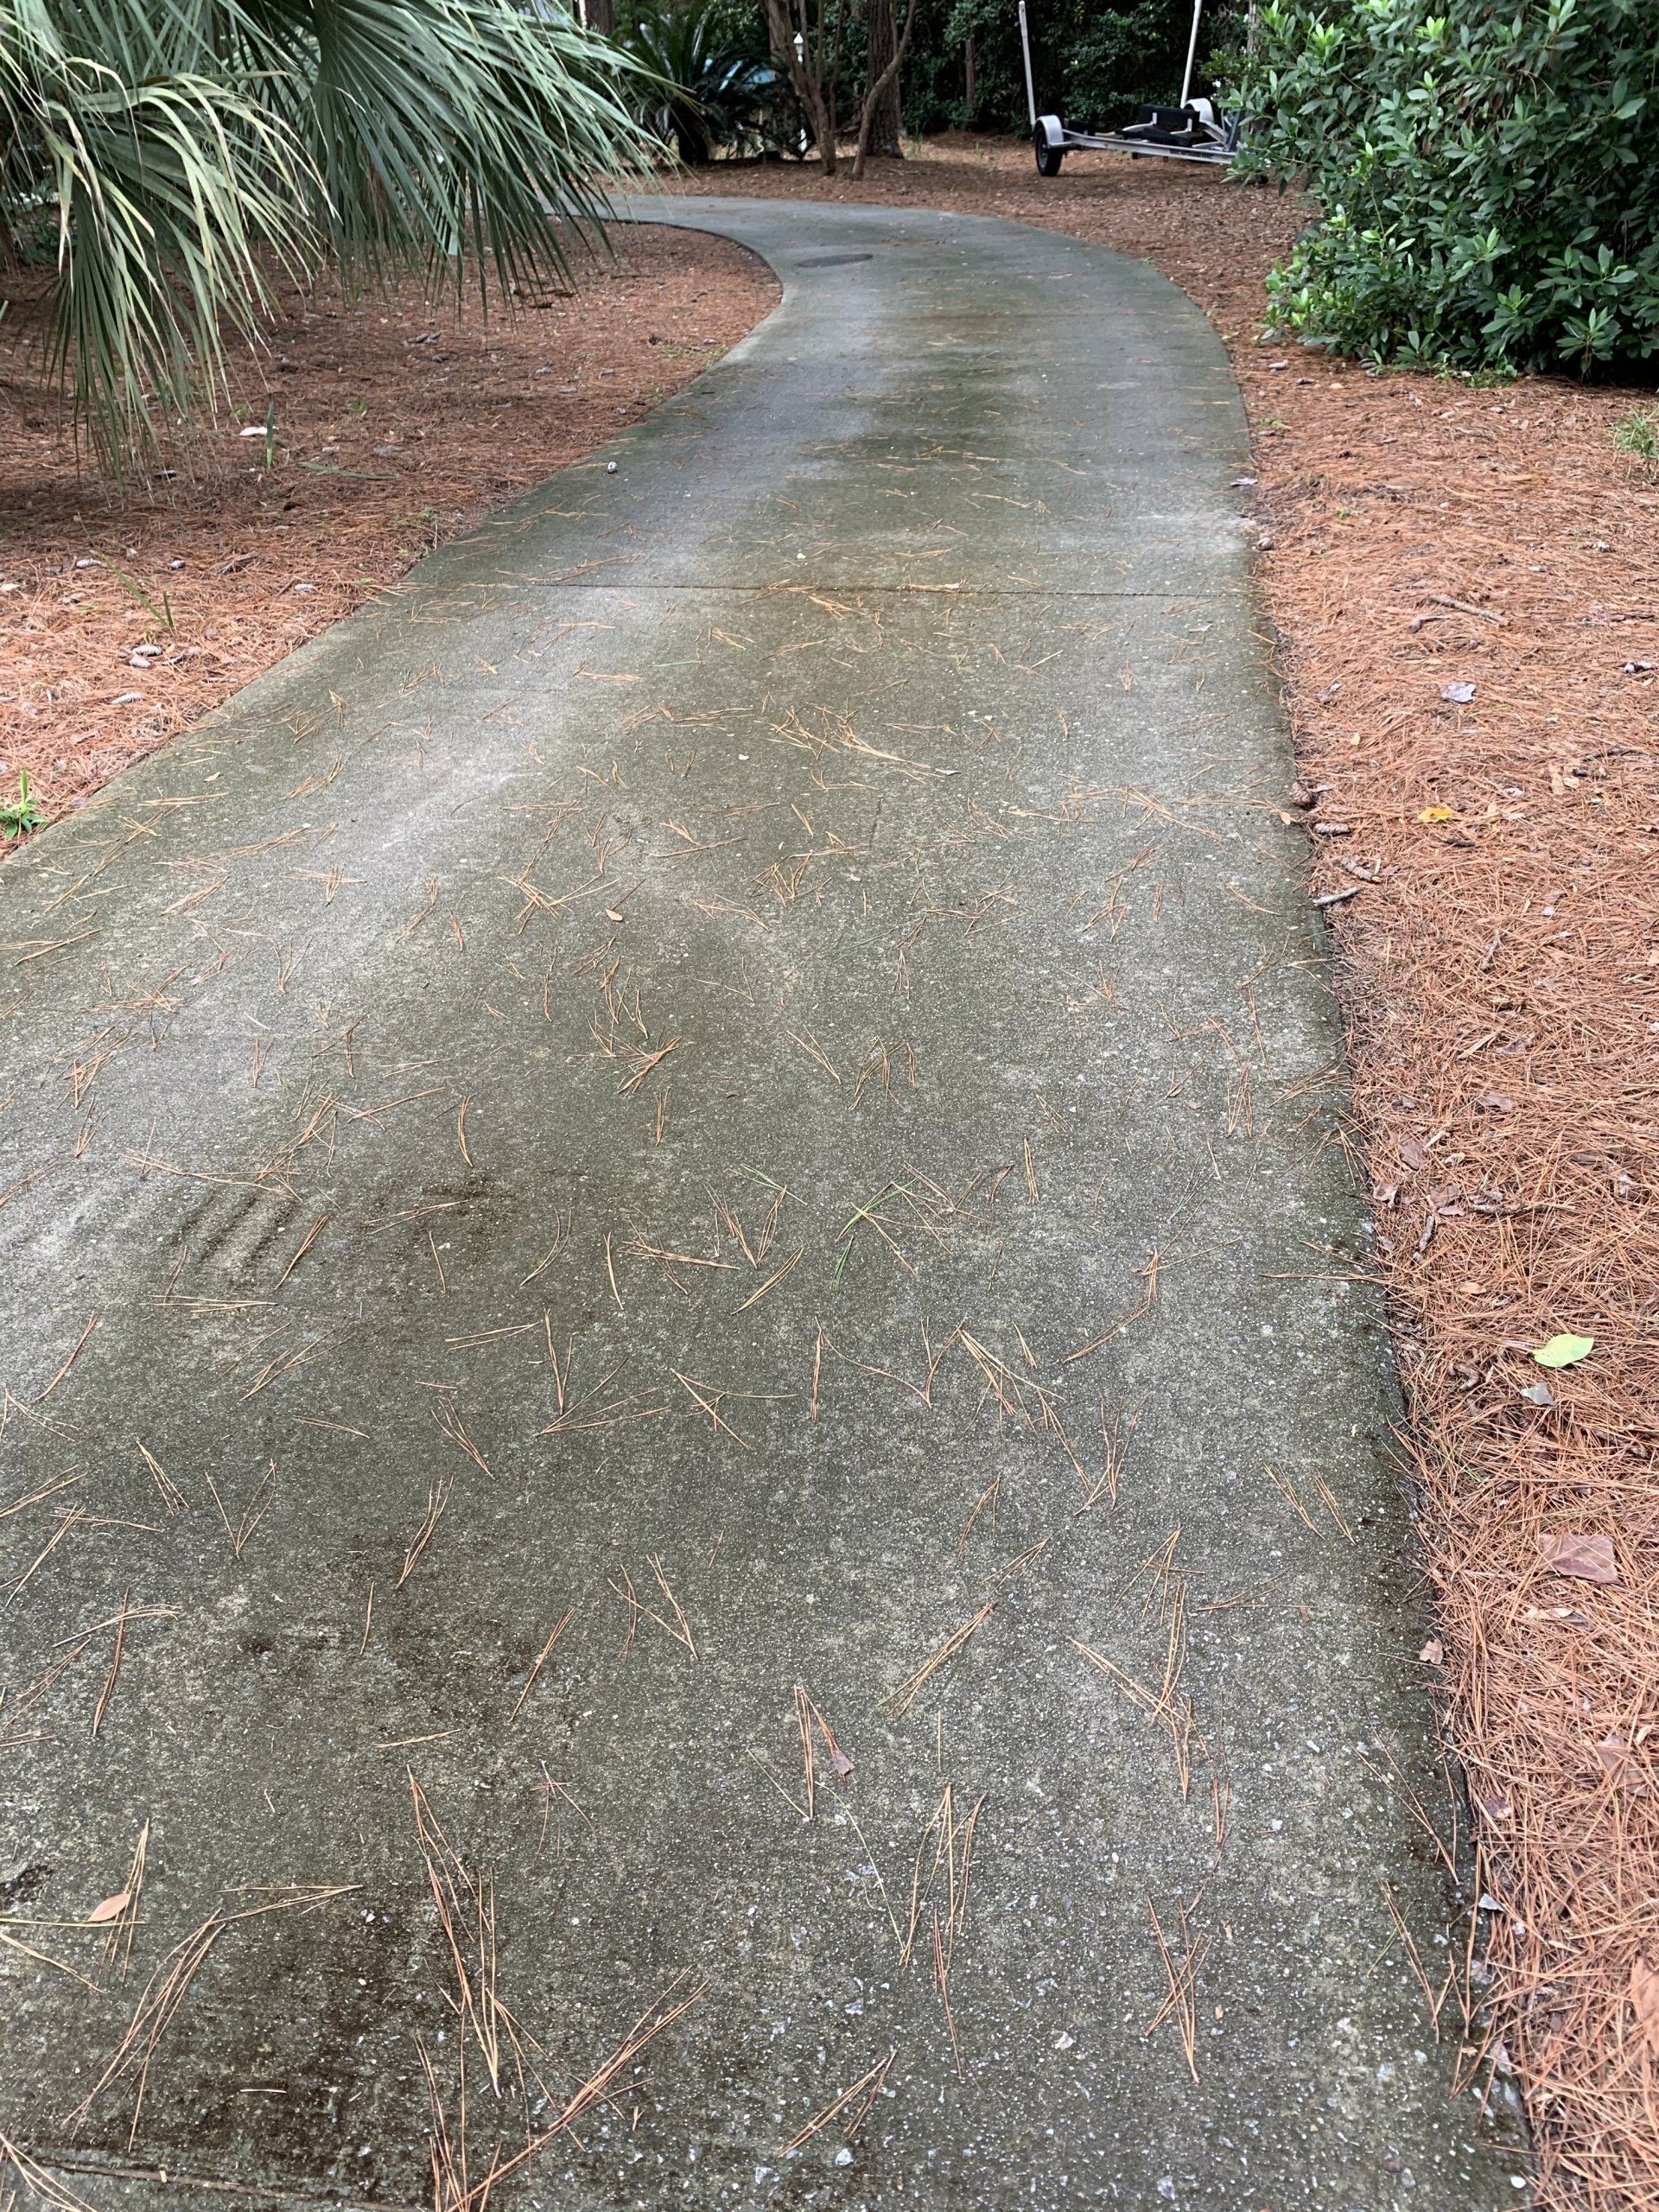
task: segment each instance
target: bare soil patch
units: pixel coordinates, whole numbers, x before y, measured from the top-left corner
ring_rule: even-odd
[[[1420,1485],[1421,1538],[1444,1627],[1424,1656],[1467,1771],[1476,1832],[1470,1959],[1440,2027],[1463,2033],[1472,2094],[1513,2070],[1523,2086],[1553,2207],[1659,2207],[1659,490],[1611,450],[1611,426],[1640,395],[1538,377],[1488,390],[1411,373],[1378,377],[1293,345],[1259,343],[1265,274],[1306,215],[1294,200],[1173,165],[1095,156],[1044,182],[1026,149],[957,140],[874,168],[861,186],[795,169],[715,169],[691,187],[955,207],[1047,226],[1148,258],[1207,309],[1230,348],[1255,435],[1262,595],[1276,626],[1310,837],[1310,894],[1327,899],[1363,1152]],[[1561,1538],[1610,1542],[1615,1581],[1584,1580]],[[1596,1339],[1583,1363],[1551,1372],[1531,1352],[1567,1332]]]
[[[268,353],[238,362],[233,401],[219,421],[164,458],[177,468],[123,498],[76,449],[32,378],[25,333],[0,329],[0,798],[14,796],[21,767],[48,817],[73,806],[288,652],[401,576],[415,559],[554,470],[598,447],[716,360],[775,304],[779,288],[761,264],[727,240],[654,227],[615,231],[612,256],[574,257],[575,292],[482,314],[477,291],[433,302],[411,283],[389,299],[289,295]]]

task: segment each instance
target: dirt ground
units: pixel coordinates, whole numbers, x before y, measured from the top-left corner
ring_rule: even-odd
[[[1042,223],[1150,258],[1209,310],[1232,353],[1255,437],[1261,588],[1277,630],[1310,836],[1311,892],[1326,903],[1350,1032],[1357,1142],[1372,1186],[1440,1632],[1423,1655],[1468,1775],[1475,1822],[1475,1937],[1441,2031],[1465,2023],[1467,2079],[1515,2070],[1525,2088],[1553,2207],[1659,2207],[1659,1242],[1653,1210],[1659,1147],[1659,488],[1611,450],[1611,429],[1639,395],[1534,378],[1496,389],[1364,371],[1259,337],[1262,275],[1304,218],[1295,203],[1205,173],[1096,156],[1042,182],[1026,149],[960,140],[828,185],[813,171],[726,166],[676,188],[918,201]],[[212,449],[220,471],[111,505],[17,385],[0,385],[0,583],[14,593],[0,640],[0,790],[27,764],[49,812],[75,799],[392,577],[419,552],[651,405],[751,325],[774,296],[770,279],[726,245],[650,232],[580,297],[484,330],[407,299],[391,310],[299,309]],[[1531,1352],[1563,1332],[1595,1339],[1580,1363],[1547,1371]],[[276,454],[263,466],[266,394],[276,399]]]
[[[612,259],[575,258],[575,294],[546,296],[510,315],[423,299],[417,286],[353,305],[338,296],[288,296],[267,357],[239,362],[232,404],[136,497],[120,499],[74,446],[33,378],[26,330],[0,330],[0,804],[15,796],[20,767],[48,817],[75,804],[290,651],[400,576],[415,559],[550,472],[589,451],[684,385],[749,330],[779,296],[772,274],[731,243],[664,229],[619,233]]]
[[[1535,378],[1488,390],[1412,373],[1382,376],[1260,336],[1263,276],[1306,216],[1294,201],[1202,171],[1096,156],[1044,182],[1025,148],[957,140],[851,181],[779,168],[711,172],[707,188],[917,200],[1045,224],[1148,258],[1205,307],[1230,349],[1255,441],[1261,588],[1276,629],[1310,833],[1311,894],[1327,900],[1355,1084],[1355,1138],[1371,1184],[1440,1633],[1423,1654],[1470,1782],[1478,1907],[1462,1986],[1440,2022],[1465,2022],[1465,2076],[1479,2095],[1494,2071],[1520,2075],[1553,2207],[1659,2206],[1659,488],[1611,448],[1613,424],[1646,395]],[[1582,1363],[1547,1371],[1530,1355],[1559,1333],[1595,1339]]]

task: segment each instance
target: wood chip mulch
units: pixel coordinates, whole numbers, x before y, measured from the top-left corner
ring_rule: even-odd
[[[1474,1808],[1478,1936],[1440,2031],[1465,2033],[1465,2074],[1478,2096],[1497,2075],[1519,2076],[1541,2161],[1541,2204],[1624,2212],[1659,2207],[1659,486],[1611,448],[1614,423],[1652,395],[1539,377],[1485,390],[1415,373],[1380,376],[1260,335],[1265,273],[1306,216],[1294,200],[1172,164],[1084,156],[1044,183],[1026,149],[963,139],[874,168],[861,187],[798,170],[713,171],[711,186],[961,207],[1050,226],[1146,257],[1187,289],[1217,322],[1244,392],[1256,451],[1259,585],[1275,626],[1309,837],[1310,892],[1325,905],[1349,1038],[1357,1142],[1369,1175],[1419,1487],[1421,1540],[1443,1624],[1423,1667],[1444,1701]],[[1556,1334],[1594,1338],[1581,1363],[1549,1370],[1530,1356]]]
[[[48,817],[73,807],[293,649],[397,579],[417,557],[558,467],[591,451],[715,361],[777,302],[772,272],[734,245],[707,236],[652,228],[616,232],[613,258],[572,252],[575,290],[480,314],[477,294],[431,301],[412,283],[390,299],[287,295],[269,354],[236,362],[233,404],[186,447],[161,457],[176,468],[122,498],[75,448],[35,377],[29,330],[14,317],[0,327],[0,802],[15,796],[21,767]]]

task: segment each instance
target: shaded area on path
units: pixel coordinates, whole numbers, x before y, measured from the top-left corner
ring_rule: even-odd
[[[1203,317],[1153,272],[1078,244],[961,218],[701,204],[688,213],[762,250],[786,283],[779,313],[682,399],[443,555],[37,847],[8,904],[5,1502],[42,1492],[10,1522],[9,1801],[30,1914],[62,1922],[120,1889],[147,1823],[147,1872],[124,1983],[92,1931],[41,1934],[100,1988],[27,1964],[7,1980],[6,2109],[40,2152],[386,2203],[425,2196],[434,2109],[452,2207],[530,2140],[546,2203],[1499,2205],[1520,2169],[1448,2095],[1459,2029],[1442,1872],[1452,1820],[1416,1653],[1382,1327],[1337,1127],[1339,1051],[1296,836],[1277,813],[1289,768],[1227,486],[1247,462],[1236,397]]]

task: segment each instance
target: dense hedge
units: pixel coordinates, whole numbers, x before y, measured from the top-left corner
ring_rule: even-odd
[[[1252,119],[1245,168],[1308,186],[1320,214],[1269,285],[1279,324],[1311,340],[1380,360],[1415,360],[1471,369],[1575,366],[1624,369],[1659,358],[1659,0],[1327,0],[1317,7],[1271,0],[1257,13],[1254,50],[1236,96]]]

